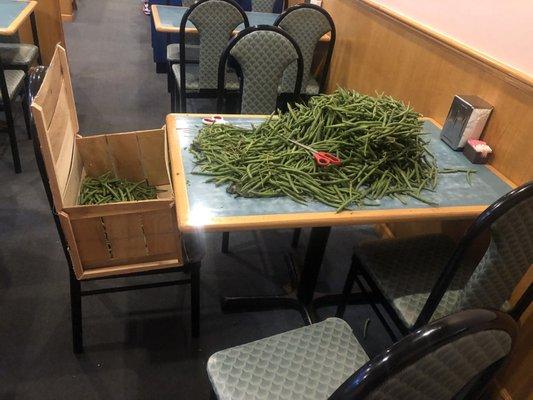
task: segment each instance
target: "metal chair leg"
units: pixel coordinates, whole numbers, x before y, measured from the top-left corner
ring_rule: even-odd
[[[227,254],[229,251],[229,232],[223,232],[222,241],[221,253]]]
[[[16,135],[15,132],[15,127],[11,108],[11,104],[8,98],[4,103],[3,108],[4,106],[4,111],[6,118],[7,127],[10,143],[15,172],[20,174],[21,170],[21,164]]]
[[[70,270],[70,289],[71,311],[71,317],[73,341],[73,351],[75,354],[79,354],[83,352],[83,340],[82,317],[81,285],[80,281],[77,280],[72,270]]]
[[[200,271],[201,263],[195,263],[191,269],[191,331],[192,337],[199,338],[200,328]]]
[[[353,288],[354,283],[359,269],[360,263],[358,257],[354,254],[352,257],[352,262],[346,279],[342,293],[343,297],[342,303],[338,305],[336,313],[336,317],[343,318],[348,301]]]
[[[25,128],[26,127],[28,139],[32,138],[31,128],[30,115],[30,106],[29,104],[27,95],[23,95],[21,105],[22,107],[25,124]]]
[[[296,248],[298,247],[299,241],[301,234],[302,229],[301,228],[297,228],[293,230],[293,234],[291,243],[291,247]]]

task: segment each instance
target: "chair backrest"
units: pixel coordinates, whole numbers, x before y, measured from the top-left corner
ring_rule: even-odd
[[[303,69],[303,62],[301,52],[298,45],[288,33],[277,27],[269,26],[249,27],[240,32],[229,44],[220,60],[219,67],[218,92],[218,109],[221,110],[225,73],[225,66],[229,56],[236,61],[240,70],[242,85],[241,113],[248,114],[269,114],[275,111],[279,85],[284,72],[290,63],[297,62],[297,74],[293,90],[296,97],[300,94]]]
[[[181,6],[184,7],[189,7],[196,3],[194,2],[197,0],[181,0]]]
[[[219,60],[227,45],[232,33],[237,26],[244,23],[245,28],[249,26],[248,18],[242,8],[234,0],[201,0],[190,7],[183,16],[180,26],[180,59],[185,61],[185,48],[186,25],[188,21],[194,24],[198,31],[200,48],[199,53],[199,89],[217,89],[218,69]],[[185,69],[186,63],[181,62],[180,65],[180,87],[183,93],[185,89]]]
[[[457,247],[431,292],[414,326],[415,330],[430,320],[442,299],[451,282],[461,265],[465,255],[477,238],[490,229],[490,243],[486,252],[458,297],[455,306],[455,310],[477,307],[501,309],[506,309],[506,302],[510,297],[515,287],[533,264],[533,182],[529,182],[513,190],[498,200],[485,210],[473,223],[460,240]]]
[[[251,0],[251,10],[254,12],[259,12],[272,13],[276,2],[276,0]]]
[[[511,350],[517,334],[517,323],[508,315],[499,311],[480,309],[472,309],[448,316],[423,327],[407,336],[359,369],[334,392],[330,399],[337,400],[359,399],[364,400],[417,400],[421,399],[448,400],[459,398],[475,398],[474,394],[479,394],[493,374],[503,363]]]
[[[298,4],[288,9],[279,16],[274,24],[286,31],[293,37],[298,44],[302,53],[304,68],[302,80],[302,87],[305,88],[310,78],[311,70],[315,49],[321,38],[325,34],[330,32],[330,40],[328,44],[328,49],[321,76],[319,80],[319,92],[323,91],[336,39],[336,32],[333,20],[329,14],[322,8],[315,5],[307,4]],[[282,82],[282,92],[292,91],[296,77],[296,71],[297,67],[294,62],[287,69],[284,74]]]

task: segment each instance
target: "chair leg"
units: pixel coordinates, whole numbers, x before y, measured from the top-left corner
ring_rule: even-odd
[[[28,139],[32,138],[31,130],[30,115],[30,106],[28,101],[28,97],[29,96],[25,95],[22,98],[22,109],[24,117],[25,125],[27,132]]]
[[[349,300],[350,295],[352,291],[354,282],[359,271],[360,263],[358,257],[354,254],[352,257],[352,262],[345,282],[342,294],[342,302],[338,305],[336,313],[336,317],[343,318],[345,312],[346,306]]]
[[[15,132],[15,127],[11,107],[9,100],[5,102],[4,107],[4,111],[6,118],[7,127],[11,148],[14,167],[16,173],[21,173],[21,164],[16,135]]]
[[[291,247],[296,248],[298,247],[299,241],[301,234],[302,229],[301,228],[297,228],[293,230],[293,234],[291,243]]]
[[[191,331],[192,337],[199,338],[200,328],[200,271],[201,263],[195,263],[191,269]]]
[[[71,311],[71,317],[73,341],[73,351],[75,354],[79,354],[83,352],[83,342],[82,319],[81,282],[77,280],[72,270],[70,270],[70,289]]]
[[[229,232],[223,232],[222,241],[221,253],[227,254],[229,251]]]

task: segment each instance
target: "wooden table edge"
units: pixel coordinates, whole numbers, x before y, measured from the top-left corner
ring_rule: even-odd
[[[168,25],[164,25],[161,21],[160,15],[159,14],[158,7],[163,5],[154,4],[151,5],[152,15],[154,21],[154,25],[157,32],[164,33],[179,33],[180,31],[179,27],[170,26]],[[325,33],[320,39],[321,42],[328,42],[332,39],[329,33]],[[186,28],[186,33],[192,33],[197,32],[197,28]],[[238,33],[235,30],[233,33],[234,34]],[[164,5],[162,6],[171,7]]]
[[[37,1],[29,1],[26,6],[7,28],[1,29],[0,27],[0,35],[7,36],[13,35],[17,32],[19,28],[34,10],[37,5]]]
[[[413,222],[417,221],[465,219],[475,218],[489,206],[488,204],[472,205],[468,206],[430,207],[399,209],[345,211],[340,213],[330,212],[320,212],[284,214],[272,214],[241,216],[214,217],[206,223],[199,225],[190,222],[188,209],[189,205],[184,167],[180,149],[179,136],[176,127],[176,117],[182,115],[188,117],[203,117],[207,114],[167,114],[166,122],[171,164],[171,173],[176,202],[176,209],[178,228],[183,232],[192,232],[200,230],[212,232],[266,229],[277,229],[305,227],[353,225],[366,225],[396,222]],[[491,167],[492,171],[512,187],[516,186],[501,174]],[[225,119],[242,118],[240,114],[223,115]],[[250,118],[263,118],[268,116],[262,115],[246,115]],[[433,119],[423,117],[439,126]]]

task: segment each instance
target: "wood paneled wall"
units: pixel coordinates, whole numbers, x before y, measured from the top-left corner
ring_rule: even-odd
[[[365,93],[384,92],[411,104],[416,110],[442,124],[446,117],[455,94],[476,94],[492,104],[495,108],[484,133],[484,138],[495,151],[491,163],[501,173],[518,185],[533,178],[533,84],[527,77],[514,75],[506,71],[504,66],[487,63],[475,57],[463,46],[451,46],[449,38],[431,35],[428,31],[400,20],[374,7],[365,0],[324,0],[323,6],[333,17],[337,30],[337,40],[329,76],[328,90],[332,92],[338,85]]]
[[[59,43],[65,48],[65,43],[59,0],[36,0],[38,4],[35,12],[42,58],[44,65],[49,65],[55,50],[55,46]],[[19,33],[21,40],[26,43],[33,43],[31,28],[29,21],[20,28]]]

